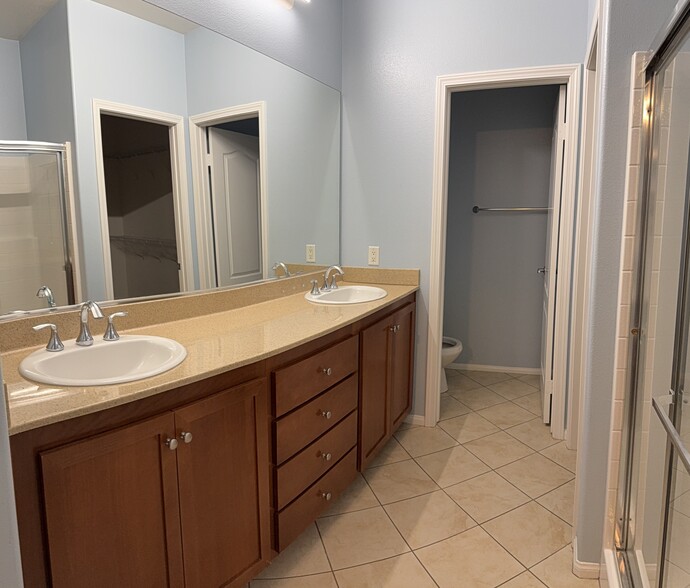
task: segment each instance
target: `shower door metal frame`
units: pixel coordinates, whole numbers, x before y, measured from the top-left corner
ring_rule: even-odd
[[[659,32],[653,45],[650,58],[645,70],[644,106],[646,115],[643,126],[642,151],[642,174],[638,189],[639,204],[636,221],[636,228],[639,241],[635,251],[633,269],[634,290],[630,314],[631,326],[625,401],[620,456],[622,466],[619,473],[619,477],[614,538],[616,551],[616,560],[621,585],[626,588],[644,585],[631,545],[633,538],[630,531],[631,498],[633,487],[635,439],[635,428],[637,424],[638,375],[640,356],[640,329],[642,321],[644,284],[648,243],[647,228],[653,178],[652,170],[656,169],[658,153],[654,150],[656,82],[658,72],[674,57],[678,48],[690,35],[690,0],[685,0],[676,7],[669,23]],[[686,184],[681,265],[677,306],[678,311],[674,335],[674,354],[671,388],[676,389],[680,372],[680,362],[682,329],[690,320],[690,174]],[[660,567],[657,572],[657,586],[662,587],[664,572],[665,539],[669,521],[670,494],[673,474],[674,445],[667,431],[666,468],[663,493],[664,499],[659,559]],[[678,414],[674,411],[673,420],[677,421]],[[662,424],[666,430],[666,423],[659,417]]]
[[[75,272],[75,263],[73,250],[76,246],[76,239],[73,244],[70,238],[68,215],[67,188],[66,190],[68,178],[67,173],[69,154],[69,144],[31,141],[0,141],[0,154],[7,153],[20,155],[27,154],[55,154],[57,165],[61,232],[63,241],[63,254],[67,293],[67,305],[72,305],[76,303],[76,290],[77,286]]]

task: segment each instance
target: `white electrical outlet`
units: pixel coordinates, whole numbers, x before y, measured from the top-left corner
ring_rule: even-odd
[[[368,251],[368,266],[379,266],[379,246],[369,246]]]
[[[316,245],[314,244],[307,244],[306,247],[306,262],[309,263],[315,263],[316,261]]]

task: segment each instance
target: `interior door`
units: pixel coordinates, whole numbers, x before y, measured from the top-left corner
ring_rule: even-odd
[[[541,369],[541,386],[543,398],[543,421],[548,424],[551,420],[551,400],[553,392],[554,368],[554,335],[556,320],[556,305],[558,286],[558,260],[561,223],[561,208],[563,189],[562,183],[565,148],[565,124],[566,86],[562,84],[555,109],[552,147],[551,174],[548,214],[545,265],[540,271],[543,275],[544,280],[543,303]]]
[[[208,131],[210,159],[210,179],[213,216],[216,275],[218,286],[227,286],[263,279],[261,240],[259,177],[260,165],[258,137],[211,127]]]

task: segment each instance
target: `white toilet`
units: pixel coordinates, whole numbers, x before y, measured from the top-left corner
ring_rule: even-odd
[[[454,362],[462,352],[463,348],[462,342],[457,339],[450,337],[443,337],[442,342],[442,355],[441,378],[441,382],[440,393],[446,392],[448,389],[448,385],[445,371],[445,367]]]

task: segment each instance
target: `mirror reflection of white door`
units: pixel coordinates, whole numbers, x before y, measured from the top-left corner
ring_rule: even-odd
[[[565,154],[566,124],[565,126],[566,86],[561,86],[554,114],[554,123],[552,147],[550,187],[548,213],[545,265],[542,271],[544,280],[542,328],[541,372],[541,387],[543,398],[543,421],[550,424],[554,375],[554,335],[556,320],[556,302],[558,286],[558,254],[561,226],[561,208],[563,192],[563,173]],[[565,391],[556,391],[557,394]]]
[[[211,197],[213,214],[216,281],[218,286],[228,286],[263,279],[259,182],[260,162],[258,137],[212,127],[208,127]]]

